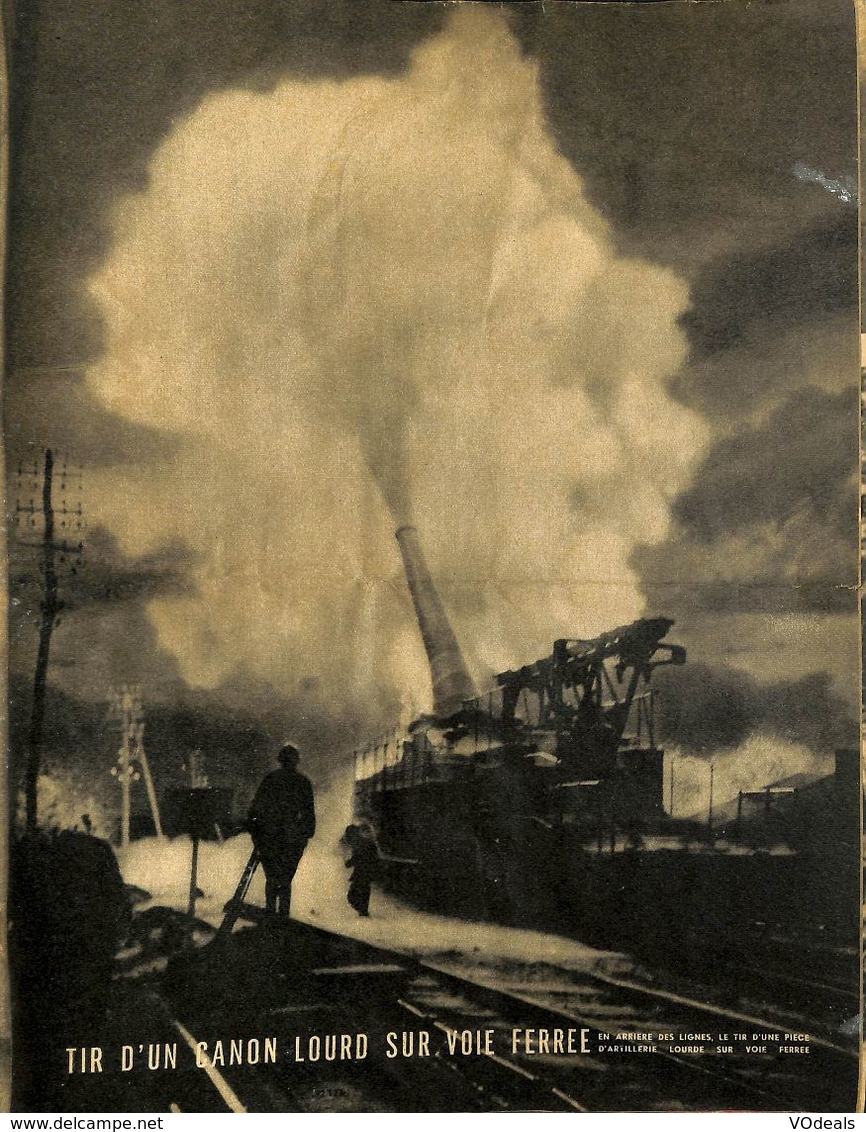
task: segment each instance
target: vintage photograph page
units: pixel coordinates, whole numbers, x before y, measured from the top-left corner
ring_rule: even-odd
[[[20,0],[7,11],[10,99],[4,415],[9,560],[9,967],[13,1112],[853,1112],[858,1093],[860,822],[858,562],[859,378],[856,26],[850,0],[513,4],[326,0]]]

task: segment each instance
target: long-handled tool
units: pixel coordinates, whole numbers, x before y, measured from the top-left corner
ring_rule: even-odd
[[[236,889],[232,897],[224,906],[224,917],[216,936],[217,940],[231,934],[233,928],[238,919],[243,917],[258,920],[263,914],[262,909],[251,909],[249,905],[245,905],[245,898],[256,870],[260,862],[259,854],[254,847],[242,873]]]

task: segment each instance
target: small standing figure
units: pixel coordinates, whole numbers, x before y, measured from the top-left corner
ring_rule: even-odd
[[[249,814],[249,828],[264,869],[266,881],[266,909],[282,918],[289,918],[292,882],[308,841],[316,831],[313,789],[308,778],[298,772],[299,752],[292,744],[286,744],[278,754],[280,769],[271,772],[263,780],[252,803]]]
[[[367,825],[349,825],[346,829],[342,840],[351,852],[345,863],[346,867],[354,870],[351,877],[347,897],[348,903],[363,917],[368,917],[372,881],[375,877],[379,859],[379,852],[372,832]]]

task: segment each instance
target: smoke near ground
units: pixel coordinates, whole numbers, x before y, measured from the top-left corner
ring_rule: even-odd
[[[676,818],[694,818],[705,823],[709,818],[711,768],[713,815],[716,820],[732,818],[739,792],[759,791],[774,783],[804,775],[819,777],[831,775],[834,769],[833,756],[825,753],[819,754],[801,743],[788,742],[771,733],[757,732],[735,747],[717,750],[712,759],[696,756],[688,750],[672,746],[666,753],[665,804]]]
[[[736,798],[739,791],[757,791],[776,781],[802,774],[821,776],[833,774],[835,749],[857,747],[857,722],[850,705],[834,691],[832,678],[825,672],[815,672],[801,678],[763,682],[737,667],[695,663],[676,670],[661,670],[656,678],[655,719],[658,741],[666,749],[665,794],[668,806],[676,816],[707,817],[711,763],[713,768],[713,795],[717,808]]]
[[[554,969],[578,971],[598,967],[614,973],[631,973],[635,962],[616,952],[596,950],[574,939],[530,930],[452,918],[421,911],[376,888],[373,893],[370,918],[361,920],[346,902],[348,876],[339,847],[318,834],[308,845],[293,884],[292,905],[294,918],[378,945],[427,956],[437,954],[453,963],[465,957],[471,963],[554,965]],[[190,842],[144,839],[117,853],[125,881],[152,895],[155,905],[186,909],[189,888]],[[245,834],[220,843],[202,841],[198,861],[199,888],[205,895],[197,901],[196,914],[216,927],[223,918],[223,904],[230,898],[249,855],[251,843]],[[249,889],[248,900],[260,906],[264,903],[264,880],[259,869]]]
[[[231,91],[209,96],[176,127],[152,159],[147,186],[116,207],[113,249],[89,283],[104,318],[106,351],[88,373],[88,386],[106,408],[136,426],[158,427],[175,437],[163,463],[91,476],[90,507],[128,555],[143,556],[166,544],[188,546],[196,592],[155,595],[147,609],[160,639],[192,686],[267,682],[295,704],[299,720],[345,717],[361,732],[427,705],[430,682],[392,535],[395,524],[412,517],[477,678],[547,653],[555,636],[592,634],[641,614],[642,596],[629,554],[666,536],[669,500],[685,483],[706,437],[698,415],[669,397],[666,384],[684,359],[685,284],[671,271],[616,254],[607,227],[548,133],[535,70],[496,11],[470,6],[450,13],[442,32],[416,50],[410,67],[400,77],[286,82],[267,92]]]

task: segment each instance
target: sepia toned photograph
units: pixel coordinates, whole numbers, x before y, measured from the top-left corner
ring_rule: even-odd
[[[13,1113],[852,1112],[859,1107],[861,858],[857,26],[852,0],[498,3],[395,0],[16,0],[4,13],[9,83],[4,415],[8,580],[8,973]]]

